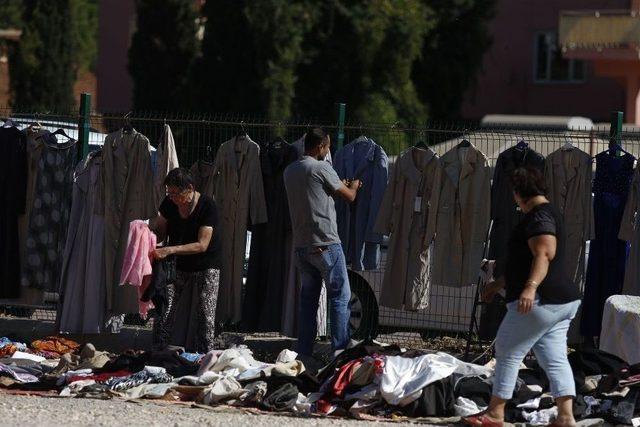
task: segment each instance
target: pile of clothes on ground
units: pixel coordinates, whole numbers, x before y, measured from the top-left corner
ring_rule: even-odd
[[[463,416],[475,414],[486,408],[491,396],[493,364],[481,365],[467,363],[443,352],[404,350],[397,346],[372,343],[361,343],[340,353],[331,363],[316,372],[309,372],[293,351],[283,350],[273,363],[257,361],[248,347],[240,346],[198,354],[171,348],[161,351],[126,351],[118,355],[96,350],[92,344],[82,345],[61,337],[48,337],[27,345],[0,337],[0,386],[6,390],[32,394],[95,398],[156,399],[171,402],[192,402],[203,405],[227,405],[310,415],[344,416],[361,419],[402,418],[439,418],[441,422],[456,422]],[[581,350],[569,354],[579,395],[575,403],[577,418],[601,418],[616,424],[630,424],[640,409],[636,404],[640,387],[640,366],[631,366],[614,356],[598,350]],[[544,425],[553,420],[557,413],[553,400],[548,393],[548,379],[533,359],[521,367],[514,397],[508,406],[507,421]]]

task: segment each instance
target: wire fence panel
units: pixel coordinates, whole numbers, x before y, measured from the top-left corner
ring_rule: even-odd
[[[526,141],[530,148],[545,156],[569,143],[593,156],[607,149],[609,142],[609,128],[603,126],[584,129],[486,127],[463,125],[428,124],[424,126],[406,127],[390,124],[376,124],[372,125],[346,124],[344,128],[345,144],[363,135],[371,138],[386,150],[392,168],[396,158],[405,150],[421,141],[428,145],[441,156],[465,139],[471,142],[483,153],[493,169],[500,153],[522,140]],[[475,286],[452,288],[431,284],[429,308],[418,311],[405,311],[386,308],[378,303],[387,255],[383,244],[381,265],[377,271],[349,272],[354,296],[352,303],[352,327],[356,338],[378,337],[384,341],[419,347],[429,345],[423,341],[445,336],[465,338],[469,329],[476,291]],[[174,136],[180,165],[188,168],[199,159],[213,159],[221,144],[244,131],[257,143],[264,143],[280,137],[291,143],[301,138],[310,125],[323,125],[331,134],[335,142],[338,129],[336,123],[319,123],[302,120],[276,122],[229,115],[196,115],[132,114],[127,118],[121,113],[99,115],[95,114],[90,117],[89,148],[93,150],[100,148],[108,134],[119,129],[128,122],[137,130],[147,136],[153,146],[157,145],[165,124],[170,126]],[[62,128],[73,138],[78,139],[78,113],[20,113],[0,109],[1,117],[13,119],[19,127],[25,128],[35,122],[52,131]],[[13,301],[0,301],[0,315],[26,317],[37,320],[55,321],[55,304],[47,303],[36,306]],[[621,137],[623,148],[636,157],[640,157],[640,133],[634,128],[625,128]],[[130,323],[141,323],[139,319],[130,319]]]

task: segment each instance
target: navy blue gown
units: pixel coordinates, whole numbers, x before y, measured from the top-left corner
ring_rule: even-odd
[[[613,156],[606,152],[596,155],[596,171],[593,185],[594,203],[595,239],[591,241],[590,246],[581,322],[581,332],[584,337],[600,336],[603,310],[606,299],[621,292],[624,281],[626,260],[629,252],[629,243],[618,239],[618,235],[632,179],[635,158],[629,154],[621,156]]]

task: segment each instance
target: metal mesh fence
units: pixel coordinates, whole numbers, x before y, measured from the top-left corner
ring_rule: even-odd
[[[390,159],[391,166],[402,151],[421,141],[430,146],[441,156],[464,139],[468,140],[484,153],[492,168],[501,152],[522,140],[544,157],[568,143],[594,156],[607,149],[609,141],[609,125],[604,125],[581,129],[501,126],[484,127],[480,126],[431,124],[413,127],[383,124],[372,125],[346,124],[342,127],[345,144],[362,135],[368,136],[384,148]],[[376,337],[382,341],[399,343],[406,346],[426,346],[425,340],[441,340],[442,336],[465,338],[469,329],[476,291],[475,285],[462,288],[453,288],[431,285],[429,309],[414,312],[389,309],[379,304],[380,291],[387,255],[383,245],[380,270],[349,273],[353,292],[351,321],[354,334],[357,338]],[[304,120],[275,122],[236,116],[184,116],[157,114],[134,114],[127,118],[122,114],[91,115],[89,141],[90,150],[102,145],[107,134],[122,127],[127,121],[156,145],[165,124],[171,125],[181,165],[189,167],[199,159],[214,158],[219,146],[243,130],[257,143],[265,142],[281,137],[290,143],[298,140],[310,125],[322,125],[330,132],[335,142],[339,124],[310,122]],[[74,113],[62,114],[35,114],[4,111],[1,116],[13,118],[20,127],[27,127],[36,120],[44,127],[53,131],[62,126],[73,139],[78,137],[78,115]],[[55,320],[55,303],[31,306],[8,301],[0,301],[0,314],[50,321]],[[624,149],[638,158],[640,154],[640,135],[635,128],[625,128],[621,138]],[[454,340],[448,346],[462,345]],[[130,319],[130,323],[140,323],[139,319]]]

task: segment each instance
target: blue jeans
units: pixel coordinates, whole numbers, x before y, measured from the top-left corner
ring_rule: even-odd
[[[300,272],[301,282],[298,329],[298,342],[297,349],[300,354],[312,355],[314,342],[317,335],[317,312],[323,279],[327,289],[330,308],[331,340],[333,350],[344,349],[349,342],[349,325],[350,311],[349,304],[351,293],[347,273],[345,257],[340,243],[322,247],[296,248],[296,264]]]
[[[496,364],[493,388],[493,395],[503,399],[508,400],[512,398],[518,375],[519,367],[527,353],[532,349],[540,365],[545,371],[550,382],[551,393],[554,398],[568,396],[575,396],[575,385],[572,371],[567,358],[567,334],[571,321],[575,316],[580,304],[579,300],[564,304],[541,304],[537,298],[530,312],[523,315],[518,312],[518,300],[514,301],[507,304],[508,311],[500,326],[495,343],[496,357]]]

